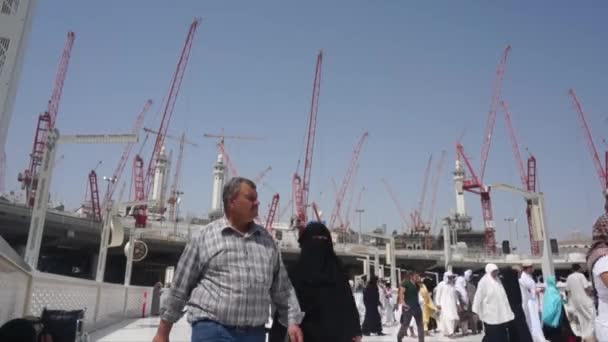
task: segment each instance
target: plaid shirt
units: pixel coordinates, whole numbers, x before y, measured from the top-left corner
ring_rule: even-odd
[[[268,320],[272,303],[279,312],[280,323],[300,324],[303,316],[294,291],[282,261],[280,250],[270,235],[260,226],[252,223],[249,233],[243,234],[232,227],[226,218],[221,218],[202,228],[199,235],[187,243],[176,268],[172,285],[161,308],[161,319],[175,323],[182,315],[182,310],[188,300],[188,319],[190,323],[206,318],[228,326],[263,326]]]

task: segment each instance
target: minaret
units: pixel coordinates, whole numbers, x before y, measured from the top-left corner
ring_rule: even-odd
[[[164,183],[166,179],[165,174],[166,174],[168,161],[164,146],[162,146],[158,158],[156,162],[152,192],[152,196],[151,200],[156,201],[155,205],[161,208],[164,204],[160,202],[162,199],[162,194]]]
[[[218,218],[222,216],[223,206],[222,195],[226,173],[226,168],[224,164],[222,154],[219,154],[216,162],[214,166],[213,177],[213,186],[212,197],[211,210],[209,215],[211,219]]]
[[[455,189],[456,197],[456,214],[461,217],[466,216],[465,204],[464,191],[463,186],[465,175],[464,169],[460,160],[457,159],[455,162],[455,169],[453,173],[454,177],[453,177]]]

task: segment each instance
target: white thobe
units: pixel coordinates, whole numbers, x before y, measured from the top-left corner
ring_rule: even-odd
[[[455,324],[459,318],[457,306],[458,302],[458,299],[455,287],[451,284],[445,283],[439,288],[438,286],[435,302],[441,307],[438,325],[439,330],[445,335],[453,335],[455,328]]]
[[[467,283],[464,277],[462,276],[458,276],[456,280],[456,282],[455,287],[459,294],[464,306],[467,307],[470,299],[468,298],[468,294],[466,288]]]
[[[568,276],[566,283],[568,294],[568,310],[572,316],[571,325],[578,324],[579,328],[577,334],[580,337],[586,338],[594,335],[595,308],[591,298],[586,291],[591,285],[585,276],[579,272],[574,272]]]
[[[526,320],[534,342],[546,342],[542,329],[542,325],[540,320],[539,307],[536,290],[536,284],[531,276],[531,275],[523,271],[519,281],[522,289],[522,305],[526,318]]]

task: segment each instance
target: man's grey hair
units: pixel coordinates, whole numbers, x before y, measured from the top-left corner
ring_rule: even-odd
[[[224,184],[222,197],[223,201],[224,211],[226,214],[228,207],[228,202],[232,199],[237,196],[240,190],[241,184],[245,183],[255,190],[256,186],[254,182],[249,179],[242,177],[234,177],[229,179],[225,186]]]

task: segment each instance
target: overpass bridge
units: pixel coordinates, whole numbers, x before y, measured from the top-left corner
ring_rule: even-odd
[[[101,223],[66,212],[50,209],[47,214],[39,269],[44,272],[61,274],[87,279],[94,279],[100,239]],[[187,241],[197,234],[204,224],[149,221],[149,228],[134,230],[134,220],[130,217],[122,217],[126,237],[121,247],[110,248],[108,252],[108,266],[104,280],[114,283],[123,283],[125,268],[124,244],[132,232],[148,246],[148,254],[145,259],[134,264],[132,279],[134,284],[151,285],[162,279],[167,266],[175,265]],[[335,243],[336,254],[341,258],[351,274],[361,274],[364,259],[373,264],[377,257],[380,264],[387,265],[385,242],[378,240],[377,236],[364,234],[361,239],[362,243]],[[31,209],[24,205],[0,201],[0,234],[21,256],[26,243]],[[482,269],[486,263],[493,262],[500,266],[515,264],[524,259],[540,264],[540,259],[524,255],[500,255],[490,256],[478,252],[465,250],[452,252],[450,264],[456,269]],[[396,268],[407,269],[429,269],[442,270],[446,264],[444,252],[437,250],[422,250],[394,249]],[[296,233],[280,223],[275,225],[275,229],[281,232],[278,243],[288,266],[295,261],[299,252]],[[554,256],[555,269],[569,269],[572,262],[584,263],[584,255],[577,253],[566,253]],[[352,241],[360,241],[356,235]]]

